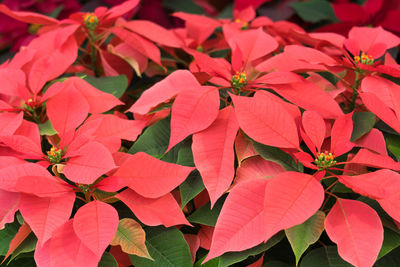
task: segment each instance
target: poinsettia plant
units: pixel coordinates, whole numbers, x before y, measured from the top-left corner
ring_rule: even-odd
[[[78,12],[60,20],[27,11],[14,11],[0,3],[0,12],[22,22],[40,26],[36,37],[0,66],[0,265],[27,266],[255,266],[395,266],[399,259],[400,223],[400,68],[396,60],[400,38],[388,28],[353,26],[347,34],[310,32],[290,21],[274,21],[267,17],[256,15],[256,8],[266,1],[236,1],[231,18],[219,18],[179,11],[171,15],[180,20],[182,27],[169,29],[149,21],[130,17],[141,4],[139,0],[130,0],[109,8],[100,6],[90,13]],[[336,12],[356,4],[334,4]],[[362,8],[367,13],[373,2],[369,1]]]

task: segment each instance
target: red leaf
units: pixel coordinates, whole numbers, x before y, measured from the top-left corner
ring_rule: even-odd
[[[198,236],[193,234],[184,234],[184,237],[189,246],[190,251],[192,256],[192,260],[193,264],[195,262],[197,250],[199,249],[200,245],[200,240]]]
[[[209,226],[205,225],[201,225],[201,227],[198,233],[198,235],[200,239],[200,247],[205,248],[203,249],[209,250],[211,246],[212,237],[213,235],[214,227]]]
[[[21,194],[19,209],[23,217],[28,223],[37,237],[39,243],[43,245],[47,240],[51,238],[55,230],[66,222],[67,222],[71,214],[73,205],[75,200],[75,193],[71,192],[60,197],[43,198],[27,194]]]
[[[18,135],[14,135],[12,136],[0,136],[0,141],[2,142],[7,146],[18,152],[22,153],[24,158],[35,159],[39,159],[43,158],[43,154],[40,146],[36,143],[27,137],[26,136]]]
[[[141,196],[131,189],[127,189],[115,196],[125,203],[132,211],[139,220],[143,223],[150,226],[163,225],[166,227],[183,224],[190,225],[190,224],[186,219],[174,197],[169,193],[165,195],[158,198],[146,198]]]
[[[29,83],[29,87],[31,91],[34,95],[36,95],[40,92],[47,81],[50,80],[50,74],[51,74],[48,70],[48,69],[52,69],[53,67],[54,62],[51,57],[45,56],[34,61],[30,70],[28,78]]]
[[[243,160],[249,157],[253,156],[258,155],[251,143],[251,141],[247,140],[242,131],[239,131],[235,141],[235,148],[236,154],[239,164],[240,165]]]
[[[149,58],[158,64],[161,65],[161,55],[159,50],[157,46],[151,42],[137,34],[122,28],[115,27],[112,31],[119,38],[145,56]]]
[[[96,267],[101,258],[97,256],[87,247],[83,244],[76,234],[73,228],[73,220],[71,219],[55,231],[52,238],[43,245],[37,244],[34,257],[36,263],[40,266],[50,267],[69,266]]]
[[[0,113],[0,136],[8,136],[13,135],[15,131],[19,128],[23,120],[23,112],[19,112],[21,113]]]
[[[348,113],[348,114],[340,116],[333,125],[331,133],[331,151],[335,156],[339,156],[351,150],[355,145],[350,141],[353,129],[353,122],[352,117],[353,113]]]
[[[195,40],[197,44],[202,44],[214,31],[217,27],[221,25],[221,24],[218,20],[202,15],[183,13],[185,12],[176,12],[172,15],[185,21],[185,27],[187,30],[187,37],[191,38]]]
[[[75,215],[73,223],[73,227],[77,236],[79,237],[83,244],[87,246],[99,259],[112,240],[118,228],[119,219],[117,211],[110,205],[100,201],[93,201],[78,209]]]
[[[145,37],[152,41],[153,41],[161,45],[178,48],[182,46],[183,42],[175,35],[173,31],[166,30],[166,29],[150,21],[142,20],[133,20],[123,24],[123,28],[124,27]]]
[[[26,176],[46,176],[51,177],[50,173],[43,167],[38,164],[32,163],[22,163],[24,164],[19,164],[13,165],[15,164],[0,169],[0,189],[8,191],[17,191],[15,186],[19,177]]]
[[[128,186],[142,196],[150,198],[158,198],[168,193],[183,182],[189,174],[194,168],[165,162],[157,159],[143,152],[138,152],[125,161],[114,174],[115,175],[125,179]]]
[[[339,105],[329,93],[325,91],[317,85],[313,83],[305,81],[306,82],[287,84],[278,84],[271,86],[277,93],[289,101],[307,110],[312,110],[317,112],[324,118],[336,118],[339,116],[344,115]],[[324,102],[324,105],[319,104]]]
[[[169,144],[167,151],[191,134],[204,130],[211,125],[218,115],[218,113],[220,102],[218,89],[216,87],[206,86],[193,88],[187,88],[187,90],[181,92],[176,98],[172,107],[171,114],[171,132]]]
[[[399,162],[395,162],[391,157],[384,155],[377,154],[366,149],[362,149],[351,159],[350,163],[353,163],[365,165],[370,167],[379,168],[383,168],[396,170],[400,170],[400,164]]]
[[[6,67],[8,68],[1,68],[0,71],[0,81],[2,85],[2,88],[1,93],[6,95],[13,96],[20,96],[21,98],[25,98],[25,94],[21,94],[20,91],[22,90],[27,91],[26,94],[29,94],[28,90],[25,87],[26,74],[21,70],[19,69],[14,69],[10,67]]]
[[[293,118],[280,103],[273,101],[266,102],[263,95],[268,96],[269,93],[265,93],[261,94],[256,94],[253,98],[231,95],[235,108],[235,112],[241,129],[250,137],[256,141],[267,145],[285,148],[298,148],[299,142],[296,125]]]
[[[6,5],[2,4],[0,4],[0,12],[17,20],[28,23],[33,24],[45,25],[54,24],[58,24],[58,20],[55,19],[47,16],[32,12],[20,11],[14,11],[9,9]]]
[[[396,131],[400,133],[400,124],[398,119],[393,111],[373,93],[365,92],[366,93],[361,93],[359,94],[366,108],[372,112],[383,121]]]
[[[390,198],[396,195],[400,184],[400,175],[396,172],[386,169],[382,169],[377,171],[355,176],[340,176],[340,181],[345,185],[350,188],[354,191],[358,193],[369,197],[377,200]]]
[[[138,5],[140,1],[138,0],[127,0],[129,1],[125,1],[118,5],[113,6],[113,7],[108,10],[105,15],[105,19],[108,21],[119,17],[127,13],[133,9]]]
[[[270,178],[276,175],[285,171],[283,167],[278,164],[271,161],[266,160],[259,156],[254,156],[243,161],[241,165],[237,169],[236,175],[234,183],[235,184],[245,181],[255,179],[263,179]]]
[[[19,193],[10,192],[2,190],[0,190],[0,230],[3,229],[6,223],[10,223],[14,221],[14,215],[18,208],[19,201],[20,195]]]
[[[265,240],[267,240],[279,231],[304,222],[316,212],[320,208],[324,198],[324,189],[320,183],[312,176],[307,174],[295,172],[284,172],[270,179],[266,187],[265,194],[264,208],[265,214],[265,223],[266,231]]]
[[[373,128],[372,127],[371,131],[355,141],[355,144],[360,147],[367,148],[376,152],[382,155],[388,156],[387,155],[386,143],[383,134],[380,130]]]
[[[104,146],[99,143],[95,142],[91,142],[81,147],[78,151],[68,151],[66,156],[72,157],[68,161],[64,169],[64,173],[67,178],[77,183],[87,184],[91,184],[98,178],[102,175],[115,168],[114,160],[111,154]]]
[[[3,260],[0,264],[1,264],[7,259],[9,255],[11,255],[14,251],[26,238],[32,231],[28,224],[24,223],[25,224],[22,224],[14,238],[11,241],[9,245],[9,248]]]
[[[149,112],[153,108],[160,104],[169,100],[176,96],[179,92],[192,88],[197,88],[201,87],[199,83],[190,71],[184,70],[177,70],[161,81],[155,84],[151,87],[143,92],[141,96],[131,107],[128,111],[135,113],[144,115]]]
[[[102,120],[99,126],[94,133],[95,136],[99,138],[112,137],[131,141],[135,141],[146,125],[148,121],[147,119],[140,120],[131,120],[123,119],[117,116],[109,114],[100,114],[102,115],[92,116],[94,118],[101,118]]]
[[[272,52],[278,47],[278,43],[273,37],[266,33],[260,28],[256,30],[250,30],[244,31],[238,34],[233,35],[233,37],[227,40],[232,50],[236,49],[238,47],[242,53],[243,61],[243,66],[245,66],[253,61],[266,55]]]
[[[70,141],[76,128],[85,120],[88,114],[89,110],[89,106],[85,98],[73,87],[71,83],[67,83],[62,91],[48,100],[47,103],[47,114],[54,128],[58,133],[63,140],[63,143],[66,144]]]
[[[259,244],[264,241],[266,232],[264,214],[264,204],[265,188],[269,180],[252,180],[239,184],[231,190],[225,202],[217,221],[212,239],[210,251],[205,261],[207,261],[229,251],[241,251],[252,247]]]
[[[196,166],[200,173],[211,200],[211,206],[213,206],[217,200],[229,187],[233,179],[235,171],[234,168],[234,141],[239,127],[233,108],[229,106],[222,110],[221,110],[215,121],[206,129],[193,135],[193,141],[192,148],[194,161]]]
[[[58,177],[40,176],[22,176],[17,180],[16,187],[17,191],[24,193],[32,194],[39,197],[60,197],[66,194],[73,192],[72,186],[68,184],[59,178]]]
[[[302,120],[302,124],[305,132],[311,140],[313,144],[314,144],[318,151],[320,151],[323,142],[325,138],[325,134],[326,128],[325,123],[323,119],[317,112],[311,111],[306,111],[303,113]]]
[[[72,86],[77,89],[86,100],[89,105],[89,113],[101,113],[105,112],[118,105],[122,105],[125,104],[113,95],[108,93],[103,92],[98,89],[94,87],[84,80],[80,78],[74,77],[70,77],[65,83],[72,83]]]
[[[331,240],[337,244],[339,254],[343,259],[356,266],[363,267],[372,266],[376,260],[382,245],[383,239],[383,226],[377,213],[367,205],[359,201],[346,199],[337,199],[336,203],[326,217],[325,224],[325,229]]]

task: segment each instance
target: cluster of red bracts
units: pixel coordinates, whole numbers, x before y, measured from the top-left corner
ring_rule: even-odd
[[[22,21],[41,25],[39,37],[23,48],[9,61],[0,66],[0,228],[13,220],[17,210],[25,220],[14,240],[22,240],[31,230],[38,239],[35,252],[37,266],[96,266],[109,245],[121,245],[124,252],[152,259],[143,241],[139,245],[141,252],[132,252],[125,248],[116,233],[118,228],[128,224],[143,231],[137,221],[122,219],[111,203],[121,201],[129,207],[139,221],[148,226],[190,225],[180,207],[177,187],[197,168],[206,189],[194,199],[199,203],[211,202],[211,207],[225,194],[229,192],[214,229],[200,224],[198,234],[187,238],[194,258],[199,245],[209,251],[206,261],[219,256],[226,252],[246,250],[268,240],[279,231],[292,228],[315,216],[323,216],[324,229],[332,241],[336,243],[341,257],[355,266],[372,266],[376,260],[383,241],[383,226],[376,211],[361,201],[341,197],[335,191],[335,184],[342,184],[359,194],[375,199],[397,224],[400,219],[400,198],[396,190],[400,185],[400,164],[388,156],[383,132],[371,127],[354,138],[354,114],[368,110],[400,134],[400,86],[385,77],[400,77],[400,67],[386,50],[399,46],[400,38],[381,28],[353,27],[347,37],[332,33],[308,33],[290,22],[274,22],[265,17],[256,17],[251,7],[236,12],[233,20],[218,20],[199,15],[180,13],[173,14],[185,21],[185,27],[169,30],[148,21],[140,20],[127,21],[120,17],[137,6],[139,0],[131,0],[110,9],[99,7],[92,14],[76,13],[61,21],[32,13],[11,11],[0,4],[0,11]],[[166,162],[142,152],[130,155],[120,141],[135,142],[144,129],[167,116],[171,117],[168,151],[189,137],[195,168]],[[128,109],[121,100],[92,86],[76,73],[94,76],[113,76],[125,74],[130,82],[135,75],[166,75],[166,67],[174,69],[172,73],[143,92],[138,100]],[[262,157],[259,146],[275,147],[303,167],[298,169]],[[231,57],[210,57],[212,53],[229,49]],[[318,73],[327,73],[338,80],[334,84]],[[327,202],[330,197],[336,198],[335,204],[327,209]],[[173,59],[161,58],[160,48]],[[133,112],[134,120],[119,111]],[[367,167],[379,169],[369,173]],[[159,109],[166,103],[173,105]],[[205,240],[212,235],[211,243]],[[43,124],[50,128],[44,131]]]

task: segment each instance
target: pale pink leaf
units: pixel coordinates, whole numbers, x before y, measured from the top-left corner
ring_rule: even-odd
[[[350,163],[353,163],[365,165],[370,167],[379,168],[383,168],[396,170],[400,170],[400,164],[399,162],[395,162],[392,158],[386,155],[377,154],[368,150],[369,149],[362,149],[351,159]]]
[[[193,135],[193,145],[192,143],[193,158],[196,166],[200,173],[205,186],[209,194],[211,202],[211,206],[213,206],[218,198],[228,189],[233,179],[235,171],[234,168],[234,142],[239,126],[233,108],[229,106],[220,111],[218,116],[214,122],[206,129]]]
[[[138,152],[123,162],[119,169],[114,174],[114,176],[118,176],[126,180],[128,186],[142,196],[150,198],[158,198],[168,193],[183,182],[194,168],[165,162],[155,158],[143,152]]]
[[[66,164],[64,171],[65,176],[72,181],[78,183],[87,184],[91,184],[98,178],[102,175],[115,168],[114,160],[111,154],[102,144],[95,142],[91,142],[81,147],[78,151],[70,152],[74,154],[69,154],[70,158]]]
[[[175,35],[173,31],[170,31],[150,21],[142,20],[133,20],[123,24],[124,27],[145,37],[152,41],[153,41],[161,45],[178,48],[182,46],[183,42]]]
[[[82,242],[84,244],[99,258],[101,258],[101,256],[114,237],[117,230],[119,221],[118,212],[110,205],[100,201],[95,200],[95,201],[90,202],[79,208],[75,215],[73,223],[73,228],[76,234]]]
[[[270,178],[276,175],[285,171],[283,167],[276,163],[264,159],[260,156],[255,156],[247,159],[242,162],[242,163],[237,169],[236,175],[234,183],[235,184],[249,180],[256,179],[265,179]]]
[[[325,224],[325,229],[331,240],[337,244],[339,255],[345,260],[358,267],[364,267],[373,266],[376,260],[382,245],[383,239],[383,227],[380,219],[375,210],[374,210],[366,204],[355,200],[345,199],[337,199],[336,203],[326,217]]]
[[[247,181],[239,184],[231,190],[225,202],[217,221],[215,228],[209,253],[205,261],[219,256],[228,251],[241,251],[256,246],[265,240],[266,231],[265,224],[264,206],[265,188],[269,180],[260,180]]]
[[[313,144],[314,144],[318,151],[320,151],[323,142],[325,138],[325,134],[326,128],[325,123],[323,119],[317,112],[311,111],[306,111],[303,113],[302,120],[302,124],[305,132],[311,140]]]
[[[72,86],[72,84],[68,83],[61,92],[51,98],[47,102],[47,114],[55,130],[57,131],[61,138],[65,138],[69,140],[72,136],[75,130],[86,118],[88,114],[89,110],[89,106],[85,98],[81,94],[81,93]],[[67,140],[63,142],[68,142]]]
[[[73,228],[73,219],[71,219],[56,230],[51,239],[46,242],[43,246],[37,244],[34,256],[36,262],[38,266],[49,267],[72,266],[87,267],[97,267],[101,257],[96,256],[88,247],[83,244],[76,234]]]
[[[350,141],[353,129],[353,122],[352,117],[353,113],[349,113],[341,116],[336,120],[332,127],[331,136],[331,151],[335,156],[339,156],[351,150],[355,145]]]
[[[166,227],[183,224],[190,225],[190,223],[186,220],[185,216],[181,210],[179,205],[171,194],[169,193],[165,195],[158,198],[146,198],[138,194],[134,191],[130,189],[126,189],[117,195],[116,197],[126,204],[132,211],[139,220],[143,223],[150,226],[163,225]]]
[[[307,174],[295,172],[283,172],[270,179],[266,187],[265,194],[264,208],[265,216],[265,225],[266,231],[265,240],[267,240],[279,231],[302,223],[314,214],[321,206],[324,199],[324,187],[312,176]]]
[[[171,114],[171,132],[169,144],[167,151],[191,134],[204,130],[211,125],[218,115],[218,113],[220,102],[218,89],[216,87],[206,86],[195,88],[187,88],[187,90],[181,92],[176,98],[172,107]]]
[[[19,201],[20,195],[19,193],[5,191],[0,189],[0,230],[3,229],[6,223],[10,223],[14,221],[14,215],[18,208]]]
[[[133,104],[129,110],[134,113],[141,114],[143,115],[151,111],[151,109],[164,102],[166,102],[173,98],[179,93],[184,90],[191,89],[199,88],[201,86],[193,74],[186,70],[177,70],[161,81],[155,84],[144,92],[138,100]]]
[[[51,238],[55,230],[66,222],[67,222],[70,217],[75,199],[75,192],[71,192],[60,197],[53,197],[43,198],[27,194],[21,194],[19,209],[23,217],[30,226],[38,239],[38,242],[42,245],[49,239]]]
[[[296,124],[293,118],[280,103],[273,101],[266,103],[260,95],[251,98],[249,97],[237,96],[231,95],[235,108],[235,112],[241,129],[250,137],[256,141],[267,145],[288,148],[297,148],[299,145],[299,141]]]

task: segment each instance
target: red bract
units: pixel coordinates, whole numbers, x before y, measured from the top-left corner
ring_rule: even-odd
[[[101,262],[116,259],[119,265],[147,266],[152,265],[191,266],[216,258],[220,265],[247,265],[280,264],[275,251],[288,247],[281,241],[284,231],[295,255],[296,265],[340,258],[356,266],[371,266],[381,257],[388,259],[397,252],[396,244],[389,239],[382,246],[383,234],[398,235],[399,207],[399,115],[399,67],[394,57],[400,38],[380,28],[353,27],[347,38],[331,33],[309,33],[294,23],[257,17],[253,6],[234,10],[234,19],[217,19],[179,12],[173,14],[185,21],[183,28],[169,30],[146,20],[129,20],[124,14],[135,9],[139,1],[131,0],[109,9],[100,6],[92,13],[77,13],[61,21],[32,13],[13,12],[0,5],[0,11],[23,21],[43,24],[36,39],[0,67],[0,225],[9,245],[6,257],[24,250],[24,240],[37,238],[34,259],[38,266],[96,266]],[[293,259],[285,256],[286,265]],[[278,243],[277,249],[266,250]]]
[[[336,16],[341,22],[328,25],[319,29],[319,31],[323,31],[336,32],[342,34],[346,34],[353,26],[364,26],[371,25],[376,27],[381,26],[391,31],[399,33],[400,29],[396,22],[396,18],[400,13],[399,4],[397,1],[389,0],[368,0],[362,6],[348,1],[338,1],[332,4]]]

